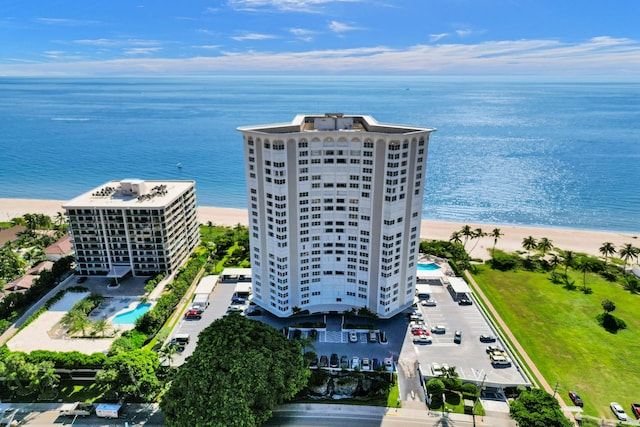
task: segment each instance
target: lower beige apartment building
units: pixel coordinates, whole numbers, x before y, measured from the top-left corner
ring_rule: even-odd
[[[121,278],[128,274],[135,276],[146,276],[162,272],[172,273],[182,264],[199,244],[199,229],[195,189],[195,181],[175,181],[130,179],[118,181],[111,181],[73,199],[63,205],[67,215],[76,258],[77,270],[84,275],[99,275],[116,278]]]

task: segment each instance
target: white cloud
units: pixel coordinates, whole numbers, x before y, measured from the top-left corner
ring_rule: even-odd
[[[416,45],[400,49],[382,46],[345,49],[313,50],[302,52],[287,52],[277,53],[254,51],[226,53],[221,51],[217,56],[182,58],[126,58],[103,61],[78,60],[74,62],[56,58],[65,54],[60,51],[48,51],[49,61],[34,64],[0,63],[0,75],[116,75],[120,74],[165,75],[203,74],[220,71],[277,73],[283,72],[307,74],[342,73],[446,75],[530,75],[570,77],[575,76],[596,76],[628,78],[637,76],[637,71],[640,67],[640,41],[629,39],[600,36],[578,43],[563,43],[555,39],[494,41],[475,44],[461,44]],[[139,55],[157,52],[161,48],[153,47],[149,50],[139,49],[134,54]]]
[[[125,55],[135,56],[138,55],[149,55],[158,52],[162,50],[162,48],[158,47],[140,47],[138,48],[128,48],[124,50]]]
[[[115,46],[119,44],[119,42],[114,40],[108,39],[81,39],[79,40],[74,40],[73,43],[78,44],[84,45],[101,46]]]
[[[49,25],[72,26],[81,26],[94,25],[99,23],[99,21],[89,20],[82,20],[62,18],[36,18],[36,21],[45,24]]]
[[[436,42],[444,38],[449,36],[449,34],[447,33],[442,33],[438,34],[433,34],[429,35],[429,41],[432,42]]]
[[[219,45],[195,45],[190,47],[197,49],[206,49],[208,50],[219,49],[223,46]]]
[[[240,36],[232,36],[231,38],[236,41],[257,40],[275,39],[277,37],[273,35],[254,33],[247,33],[247,34]]]
[[[351,26],[347,24],[336,21],[331,21],[329,24],[329,29],[333,32],[337,33],[341,33],[350,31],[361,30],[362,28]]]
[[[316,13],[320,11],[319,7],[333,3],[355,3],[363,0],[229,0],[227,5],[236,10],[256,12],[271,9],[278,11],[287,11],[311,13]]]
[[[460,37],[465,37],[472,34],[473,32],[472,30],[468,29],[459,29],[461,30],[456,30],[456,34]]]

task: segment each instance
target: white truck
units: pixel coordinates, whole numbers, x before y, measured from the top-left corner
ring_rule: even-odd
[[[209,305],[209,294],[196,294],[193,298],[191,305],[191,309],[196,310],[200,311],[198,312],[203,312]]]
[[[81,416],[83,417],[91,415],[94,409],[94,405],[89,403],[77,402],[73,403],[63,404],[60,408],[60,416]]]
[[[119,418],[122,405],[118,404],[110,404],[102,403],[97,405],[95,409],[96,413],[96,416],[104,418]]]

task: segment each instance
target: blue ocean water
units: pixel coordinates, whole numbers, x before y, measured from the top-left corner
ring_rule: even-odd
[[[246,208],[242,138],[235,129],[240,126],[290,121],[296,114],[335,112],[372,115],[377,121],[438,128],[430,143],[423,217],[427,219],[629,232],[640,232],[640,83],[602,82],[573,82],[491,79],[409,77],[358,77],[220,76],[191,78],[0,78],[0,198],[69,199],[112,179],[196,179],[199,205]]]

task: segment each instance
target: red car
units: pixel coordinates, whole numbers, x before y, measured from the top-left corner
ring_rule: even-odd
[[[193,319],[200,320],[201,318],[201,312],[200,312],[197,310],[189,310],[184,314],[185,319]]]
[[[569,391],[569,396],[572,401],[576,406],[583,407],[583,402],[580,396],[574,391]]]
[[[430,335],[428,334],[430,333],[423,329],[414,329],[412,332],[414,336],[425,335]]]

